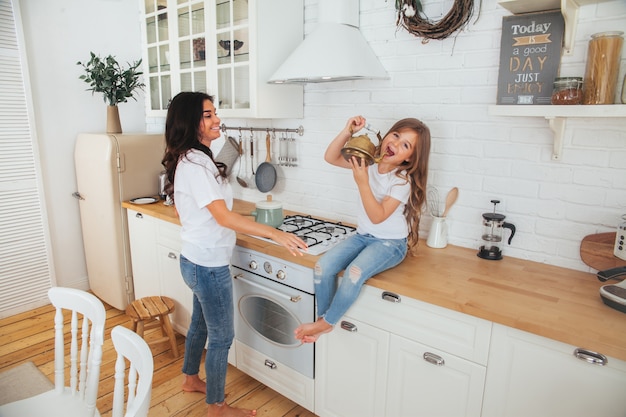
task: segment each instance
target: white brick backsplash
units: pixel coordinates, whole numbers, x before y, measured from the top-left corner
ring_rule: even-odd
[[[613,231],[622,214],[626,214],[626,118],[568,119],[561,161],[552,161],[553,134],[543,117],[497,117],[488,115],[487,106],[496,103],[502,17],[510,14],[493,0],[476,1],[476,14],[481,4],[480,17],[474,15],[464,30],[442,41],[432,40],[423,45],[422,40],[395,26],[394,1],[361,0],[360,29],[389,73],[390,80],[336,82],[305,85],[304,118],[300,120],[223,120],[229,126],[305,127],[304,136],[298,136],[298,167],[281,167],[278,172],[279,180],[273,195],[285,208],[348,222],[355,221],[357,191],[351,172],[328,165],[323,159],[325,148],[351,116],[360,114],[385,133],[396,120],[405,117],[417,117],[429,125],[432,135],[429,178],[430,185],[438,187],[442,202],[451,186],[459,186],[459,197],[448,218],[450,243],[477,250],[482,229],[482,213],[493,211],[492,199],[502,200],[496,209],[518,228],[511,245],[503,245],[504,258],[516,257],[579,270],[592,270],[580,261],[580,241],[589,234]],[[616,0],[580,7],[573,55],[562,57],[561,76],[584,76],[589,36],[594,32],[626,29],[626,1]],[[310,33],[317,18],[317,0],[305,0],[305,33]],[[429,18],[437,20],[438,14],[447,13],[451,2],[425,2]],[[236,197],[254,201],[264,200],[266,196],[255,190],[243,189],[233,180]],[[146,121],[148,132],[163,131],[163,120],[149,117]],[[426,239],[431,219],[425,212],[419,235]],[[626,71],[626,52],[622,51],[619,89]],[[265,156],[262,149],[258,160]]]

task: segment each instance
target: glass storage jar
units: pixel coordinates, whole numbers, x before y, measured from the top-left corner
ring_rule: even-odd
[[[585,87],[583,101],[584,104],[614,104],[618,78],[620,67],[621,51],[623,43],[623,31],[613,31],[593,34],[589,42],[584,82]]]
[[[553,90],[551,98],[551,104],[556,105],[570,105],[581,104],[583,100],[583,91],[582,89],[583,81],[582,77],[557,77],[553,84]]]

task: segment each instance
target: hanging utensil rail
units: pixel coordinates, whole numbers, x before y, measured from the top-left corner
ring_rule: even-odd
[[[262,131],[267,133],[286,132],[298,133],[301,136],[303,136],[304,130],[303,126],[299,126],[299,127],[295,129],[285,128],[270,128],[248,127],[233,127],[222,124],[221,127],[222,132],[227,132],[225,131],[229,130],[248,131],[253,132],[257,131],[258,132]]]

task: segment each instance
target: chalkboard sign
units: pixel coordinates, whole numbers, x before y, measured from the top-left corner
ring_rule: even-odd
[[[550,104],[553,81],[558,74],[561,57],[563,35],[564,31],[564,20],[560,11],[554,11],[508,16],[503,18],[498,86],[498,93],[497,104],[510,105],[535,105]]]

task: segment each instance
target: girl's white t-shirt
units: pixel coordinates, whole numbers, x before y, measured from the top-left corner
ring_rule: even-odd
[[[377,224],[373,224],[367,215],[359,194],[359,209],[357,219],[357,232],[360,234],[369,234],[382,239],[399,239],[406,238],[409,232],[407,223],[403,212],[409,198],[411,187],[407,180],[402,179],[396,176],[396,170],[385,174],[378,173],[378,164],[373,164],[368,169],[370,187],[377,201],[382,201],[385,196],[389,196],[401,202],[394,212],[384,221]]]
[[[212,160],[204,153],[193,148],[183,157],[179,161],[176,168],[174,183],[174,201],[182,226],[181,232],[182,244],[181,254],[194,263],[200,265],[208,267],[215,267],[229,265],[236,241],[236,233],[232,230],[219,225],[206,206],[216,200],[224,200],[227,207],[231,211],[233,204],[233,197],[232,188],[227,179],[220,177],[218,169]]]

